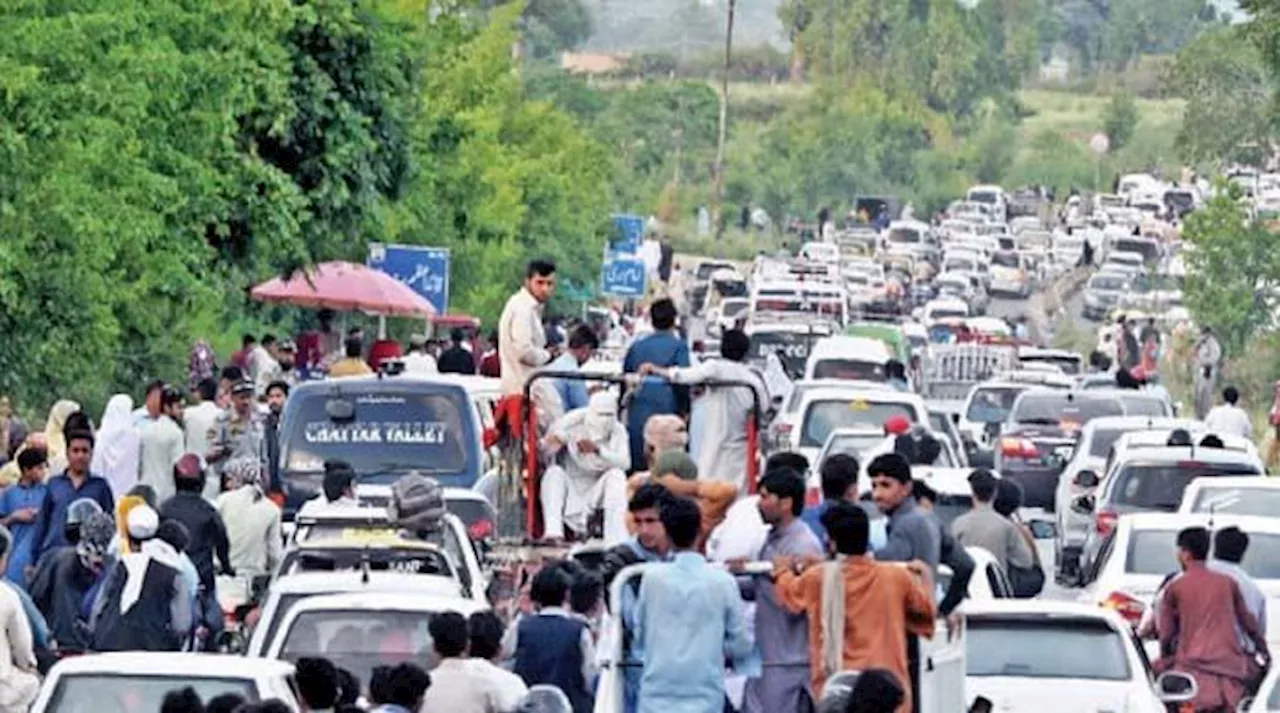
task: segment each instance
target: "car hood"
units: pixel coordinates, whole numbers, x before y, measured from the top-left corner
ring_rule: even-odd
[[[1130,699],[1139,697],[1131,681],[1102,681],[1090,679],[1051,679],[1041,678],[966,676],[966,702],[971,703],[979,695],[993,702],[992,710],[996,713],[1019,713],[1023,712],[1048,713],[1090,713],[1108,711],[1117,713],[1130,710],[1141,711],[1137,706],[1130,707]],[[1148,700],[1155,701],[1153,692]]]

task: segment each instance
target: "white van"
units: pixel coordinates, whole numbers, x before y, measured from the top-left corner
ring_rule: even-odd
[[[830,336],[818,340],[811,349],[805,368],[804,379],[829,379],[885,382],[887,378],[886,365],[894,357],[885,343],[877,339],[849,336]]]

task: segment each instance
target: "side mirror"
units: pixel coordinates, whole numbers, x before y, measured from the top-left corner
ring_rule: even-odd
[[[961,417],[958,412],[950,413],[950,417],[953,424],[959,425]]]
[[[1057,534],[1057,529],[1056,525],[1052,520],[1032,520],[1027,523],[1034,539],[1039,540],[1052,540],[1056,538]]]
[[[1194,678],[1187,674],[1175,671],[1171,671],[1160,675],[1157,679],[1155,686],[1158,697],[1164,703],[1179,703],[1189,701],[1195,698],[1198,692],[1198,686]]]
[[[1095,488],[1099,484],[1100,479],[1097,473],[1091,470],[1079,471],[1075,478],[1075,484],[1084,488]]]
[[[1070,506],[1073,512],[1084,515],[1091,515],[1095,507],[1095,499],[1093,495],[1085,494],[1073,499]]]

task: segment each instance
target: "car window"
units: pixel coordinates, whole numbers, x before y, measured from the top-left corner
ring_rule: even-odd
[[[1003,569],[993,562],[986,566],[986,573],[991,590],[995,598],[1013,598],[1012,588]]]
[[[437,662],[428,629],[432,614],[426,611],[356,610],[332,610],[303,612],[293,621],[285,635],[279,658],[293,663],[304,657],[324,657],[355,675],[359,681],[367,683],[374,668],[382,665],[394,666],[405,661],[433,667]]]
[[[60,677],[46,710],[67,713],[135,713],[159,711],[165,695],[172,691],[187,687],[193,688],[200,699],[206,701],[223,694],[236,694],[252,702],[259,700],[259,693],[254,682],[248,679],[210,676],[206,677],[196,672],[180,675],[140,675],[113,672],[72,674]]]
[[[1132,462],[1123,465],[1111,479],[1112,483],[1108,490],[1108,500],[1114,504],[1128,507],[1173,512],[1180,505],[1186,486],[1197,477],[1210,476],[1258,474],[1257,468],[1250,464],[1171,463],[1167,462],[1155,463]]]
[[[1095,418],[1106,416],[1115,416],[1124,415],[1124,410],[1120,401],[1112,397],[1083,396],[1062,392],[1050,392],[1024,393],[1014,407],[1010,417],[1015,423],[1053,425],[1071,423],[1082,425]]]
[[[337,459],[349,463],[358,474],[383,473],[412,469],[427,474],[464,472],[467,468],[467,458],[478,438],[473,432],[472,409],[461,390],[434,389],[419,393],[397,392],[363,393],[347,399],[354,407],[354,418],[348,421],[333,421],[325,410],[330,395],[314,392],[302,395],[297,407],[291,399],[288,412],[287,436],[281,444],[287,469],[294,471],[321,473],[325,461]]]
[[[267,627],[263,641],[265,646],[269,646],[276,636],[280,627],[287,615],[298,601],[308,596],[329,593],[327,592],[312,592],[307,594],[297,593],[281,594],[278,599],[278,603],[270,621],[265,622]]]
[[[965,419],[970,422],[981,423],[1001,423],[1006,420],[1019,394],[1025,391],[1027,387],[1005,386],[999,387],[978,387],[974,392],[966,412]]]
[[[823,461],[837,454],[846,454],[857,458],[861,463],[864,459],[863,454],[879,445],[885,441],[885,436],[878,432],[865,432],[867,433],[847,434],[833,437]]]
[[[1026,678],[1053,678],[1125,681],[1131,678],[1126,642],[1122,635],[1105,622],[1092,618],[1028,618],[983,616],[969,618],[967,622],[966,673],[969,677],[996,676]]]
[[[1088,283],[1087,289],[1098,290],[1108,290],[1113,291],[1125,288],[1125,277],[1118,275],[1095,275]]]
[[[1209,512],[1234,515],[1244,515],[1268,517],[1280,517],[1280,489],[1237,487],[1219,487],[1209,486],[1199,488],[1191,505],[1191,512]]]
[[[853,359],[828,359],[819,359],[814,366],[812,377],[816,379],[833,379],[884,382],[887,378],[885,364],[876,362]]]
[[[1086,574],[1085,582],[1086,584],[1097,580],[1102,570],[1106,565],[1114,550],[1116,535],[1114,529],[1104,540],[1099,550],[1098,556],[1094,560],[1090,569]]]
[[[1100,428],[1093,431],[1089,447],[1089,455],[1098,458],[1106,458],[1111,452],[1112,447],[1119,437],[1128,431],[1128,429],[1117,428],[1113,429],[1104,429]]]
[[[1176,530],[1136,530],[1131,533],[1125,564],[1126,573],[1146,575],[1164,575],[1181,570],[1175,555]],[[1280,535],[1267,533],[1249,532],[1249,543],[1240,566],[1254,579],[1280,579]]]
[[[1019,256],[1015,253],[1002,252],[998,252],[992,256],[992,264],[996,266],[1011,268],[1018,268],[1020,264]]]
[[[1173,415],[1171,408],[1164,399],[1138,394],[1123,394],[1117,397],[1121,400],[1127,415],[1157,417],[1168,417]]]
[[[805,414],[802,425],[800,447],[821,447],[832,431],[838,428],[849,428],[867,425],[881,430],[886,420],[896,415],[904,416],[914,423],[919,421],[915,408],[906,403],[874,402],[863,399],[813,401]]]

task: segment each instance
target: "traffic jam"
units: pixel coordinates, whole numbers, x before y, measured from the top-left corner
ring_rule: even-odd
[[[665,276],[652,272],[647,298],[590,307],[580,319],[548,321],[556,265],[538,260],[518,272],[488,355],[470,343],[480,326],[455,331],[450,348],[432,354],[416,336],[405,353],[371,361],[359,336],[346,335],[336,361],[297,380],[228,383],[229,413],[263,413],[273,426],[243,459],[175,458],[169,498],[130,489],[129,509],[82,506],[83,496],[60,511],[69,539],[31,564],[0,663],[0,710],[149,713],[232,696],[229,710],[548,711],[582,713],[752,711],[1036,711],[1280,711],[1280,670],[1270,670],[1269,647],[1280,635],[1266,608],[1280,593],[1280,487],[1270,479],[1214,335],[1195,324],[1182,302],[1181,221],[1212,195],[1207,184],[1135,174],[1118,180],[1115,194],[1052,199],[1041,190],[976,186],[926,223],[894,197],[860,197],[845,220],[792,226],[789,248],[748,262],[680,256]],[[67,474],[75,474],[75,445],[106,446],[107,418],[94,433],[66,428]],[[1170,369],[1194,374],[1195,394],[1178,401],[1161,380]],[[184,517],[175,503],[210,515],[208,532],[165,526]],[[1053,347],[1065,324],[1090,333],[1087,351]],[[22,474],[54,472],[34,447],[14,459]],[[471,371],[445,368],[453,349],[474,350]],[[9,530],[44,521],[3,512]],[[1173,354],[1177,339],[1194,345],[1188,357]],[[158,571],[174,573],[166,590],[154,581]],[[3,536],[10,557],[21,535]],[[155,399],[170,414],[167,386]]]

